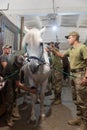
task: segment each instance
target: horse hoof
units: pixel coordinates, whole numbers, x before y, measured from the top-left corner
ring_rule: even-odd
[[[36,120],[29,120],[28,119],[27,124],[34,124],[32,125],[36,124]]]
[[[40,104],[40,100],[38,100],[37,99],[36,104]]]
[[[46,116],[44,113],[43,115],[41,115],[39,119],[41,120],[39,121],[41,121],[45,120]]]
[[[32,125],[36,124],[36,120],[30,120],[30,124],[34,124]]]

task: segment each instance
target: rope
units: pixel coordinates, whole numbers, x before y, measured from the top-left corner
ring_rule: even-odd
[[[28,59],[26,60],[30,61],[30,59],[34,59],[39,61],[43,63],[41,64],[45,64],[46,62],[40,58],[39,58],[35,56],[29,56],[29,54],[27,53],[28,57]],[[25,52],[27,52],[28,52],[28,47],[27,49],[28,44],[26,42],[25,48]]]
[[[77,76],[74,76],[75,75],[70,74],[63,71],[57,68],[51,66],[51,68],[53,68],[54,70],[56,70],[62,73],[67,75],[68,76],[74,77],[77,78]],[[14,76],[16,74],[19,72],[19,70],[16,70],[15,72],[5,77],[4,77],[4,80],[6,80]],[[50,66],[48,63],[45,62],[45,63],[47,66]],[[27,62],[28,63],[28,62]],[[52,70],[52,69],[51,69]]]
[[[12,77],[18,73],[19,71],[20,70],[16,70],[15,72],[5,77],[4,76],[4,80],[6,80]]]
[[[58,68],[53,67],[53,69],[58,71],[62,73],[67,75],[68,76],[74,77],[77,78],[77,76],[75,76],[71,74],[70,74],[58,69]]]
[[[36,59],[44,64],[48,65],[46,66],[51,66],[49,64],[39,58],[33,56],[29,57],[29,55],[27,60],[29,63],[29,59]],[[70,74],[58,69],[58,68],[53,67],[53,69],[58,71],[62,73],[67,75],[68,76],[74,77],[77,78],[77,76],[75,76],[71,74]],[[27,53],[27,42],[25,46],[25,50]]]

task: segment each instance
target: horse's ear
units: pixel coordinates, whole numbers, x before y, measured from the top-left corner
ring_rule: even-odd
[[[40,31],[41,35],[46,29],[46,27],[43,27]]]
[[[24,28],[26,32],[29,32],[29,29],[25,26]]]

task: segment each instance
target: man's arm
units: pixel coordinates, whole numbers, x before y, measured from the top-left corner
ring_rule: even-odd
[[[85,77],[86,79],[87,77],[87,68],[86,66]]]
[[[26,90],[24,91],[29,91],[31,93],[36,94],[37,92],[37,90],[36,89],[32,89],[28,87],[27,87],[18,80],[16,81],[15,81],[17,86],[21,89]]]
[[[62,53],[58,51],[54,48],[53,48],[51,49],[50,49],[52,53],[61,58],[65,57],[66,56]]]
[[[3,67],[3,69],[6,67],[7,63],[8,62],[1,62],[1,64]]]
[[[57,56],[61,58],[65,57],[66,56],[62,53],[58,51],[57,50],[54,46],[50,46],[50,47],[45,50],[49,52],[50,52],[50,51]]]

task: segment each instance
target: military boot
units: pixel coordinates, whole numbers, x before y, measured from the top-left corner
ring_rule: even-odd
[[[83,124],[81,124],[79,128],[76,130],[87,130],[87,125]]]
[[[12,112],[12,116],[16,118],[21,118],[20,113],[19,115],[19,110],[17,105],[16,104],[13,108]]]
[[[61,100],[60,99],[56,99],[53,104],[56,105],[57,105],[61,104]]]
[[[79,112],[78,110],[76,114],[78,115],[76,116],[78,116],[82,115],[81,114],[80,110]]]
[[[81,116],[82,112],[81,114],[81,109],[77,104],[77,114],[76,112],[77,116]]]
[[[58,105],[61,104],[61,93],[58,93],[57,91],[53,92],[55,93],[55,98],[53,103],[54,105]]]
[[[81,123],[81,118],[80,117],[72,120],[69,120],[68,123],[70,125],[80,125]]]

